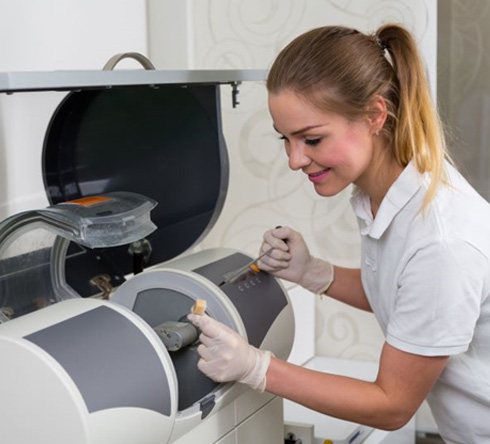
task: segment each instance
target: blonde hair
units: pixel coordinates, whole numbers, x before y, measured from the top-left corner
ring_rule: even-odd
[[[387,104],[388,116],[382,131],[393,148],[391,154],[398,164],[404,167],[412,160],[419,173],[430,172],[431,179],[424,201],[424,208],[429,204],[441,183],[445,182],[444,160],[449,158],[439,117],[432,100],[421,57],[414,39],[410,33],[398,24],[385,24],[370,36],[353,29],[337,26],[330,26],[313,29],[297,37],[281,51],[270,69],[267,80],[267,88],[270,93],[277,93],[286,88],[304,96],[321,109],[338,113],[352,120],[364,117],[368,113],[370,101],[377,95],[382,96]]]

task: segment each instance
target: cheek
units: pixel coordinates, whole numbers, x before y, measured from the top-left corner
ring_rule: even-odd
[[[330,148],[325,152],[328,152],[328,160],[334,165],[350,164],[357,159],[364,156],[364,153],[366,144],[361,140],[357,134],[347,133],[330,141]]]
[[[345,134],[343,141],[342,149],[346,156],[346,157],[350,158],[355,161],[360,161],[361,159],[370,158],[372,151],[372,143],[370,135],[366,135],[364,131],[352,131]]]
[[[325,154],[324,159],[325,163],[332,167],[340,166],[346,163],[349,157],[348,153],[342,146],[338,145],[333,150],[329,150],[328,154]]]

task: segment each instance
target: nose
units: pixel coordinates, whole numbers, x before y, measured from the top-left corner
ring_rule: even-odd
[[[290,143],[288,152],[289,164],[289,168],[295,171],[303,168],[311,163],[311,159],[310,159],[305,151],[303,144],[299,143]]]

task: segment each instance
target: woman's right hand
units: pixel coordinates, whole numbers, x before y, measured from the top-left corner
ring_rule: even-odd
[[[260,269],[268,272],[279,278],[282,278],[292,282],[299,283],[304,272],[311,257],[307,246],[301,234],[288,227],[278,227],[264,232],[263,241],[260,250],[260,255],[273,248],[268,254],[260,259],[258,263]]]
[[[258,265],[260,269],[269,272],[275,276],[298,284],[315,293],[322,293],[329,287],[333,280],[334,273],[332,264],[312,256],[301,234],[288,227],[278,227],[265,232],[260,250],[260,255],[273,248],[270,252],[259,260]]]

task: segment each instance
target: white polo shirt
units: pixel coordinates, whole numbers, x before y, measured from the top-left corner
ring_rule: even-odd
[[[442,186],[428,208],[424,212],[421,205],[428,186],[428,176],[419,174],[411,162],[391,187],[383,200],[374,221],[371,212],[369,198],[359,190],[354,191],[351,202],[358,219],[362,241],[362,257],[361,273],[363,286],[372,309],[379,322],[388,343],[402,351],[425,356],[451,355],[448,364],[430,393],[428,400],[442,437],[449,443],[490,443],[490,206],[451,165],[446,165],[451,186]]]

